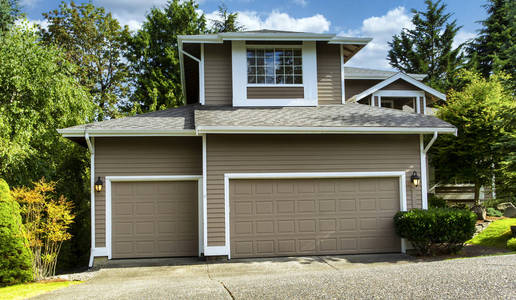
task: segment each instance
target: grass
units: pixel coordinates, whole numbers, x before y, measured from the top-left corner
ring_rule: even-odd
[[[493,247],[506,249],[507,241],[513,237],[509,226],[516,226],[516,218],[510,218],[508,219],[502,219],[492,222],[486,229],[476,236],[470,240],[466,242],[467,244],[480,245],[480,246]]]
[[[81,283],[80,281],[56,281],[52,282],[46,282],[42,283],[38,282],[33,283],[19,284],[11,286],[0,288],[0,299],[8,300],[15,299],[24,299],[32,297],[69,286]]]

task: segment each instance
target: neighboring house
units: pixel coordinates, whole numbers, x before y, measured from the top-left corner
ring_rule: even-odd
[[[387,252],[405,251],[405,245],[395,234],[392,217],[397,211],[415,208],[427,208],[427,173],[426,152],[438,134],[456,134],[456,128],[436,117],[424,114],[428,106],[446,96],[420,82],[422,75],[343,67],[345,63],[371,40],[323,34],[271,31],[265,30],[179,37],[182,80],[187,104],[178,108],[72,127],[58,130],[63,136],[89,147],[91,154],[91,185],[100,179],[104,188],[99,192],[92,192],[92,257],[124,258],[190,256],[226,256],[230,258]],[[410,180],[415,171],[422,183],[416,187]],[[434,136],[426,146],[423,139],[424,134]]]

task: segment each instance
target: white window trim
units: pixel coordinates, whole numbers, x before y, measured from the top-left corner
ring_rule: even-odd
[[[399,178],[400,204],[400,211],[407,211],[406,186],[407,184],[405,171],[380,171],[376,172],[317,172],[295,173],[224,173],[224,193],[225,215],[225,246],[216,247],[217,253],[205,252],[205,255],[227,255],[229,260],[231,258],[230,243],[230,210],[229,187],[231,179],[296,179],[319,178],[358,178],[381,177],[395,177]],[[406,243],[402,238],[401,247],[401,251],[404,253],[406,249]]]
[[[156,176],[105,176],[105,194],[106,202],[105,206],[106,230],[106,243],[105,252],[110,260],[112,257],[112,203],[111,186],[112,182],[136,182],[147,181],[145,182],[154,181],[198,181],[198,206],[199,204],[198,210],[202,212],[203,208],[202,194],[203,176],[201,175],[160,175]],[[202,230],[199,230],[198,237],[199,235],[199,254],[203,252],[203,245],[204,247]],[[199,228],[203,227],[203,220],[202,217],[199,221]],[[97,248],[96,251],[103,253],[101,249]],[[100,256],[99,254],[94,256]]]
[[[280,88],[285,87],[304,87],[304,84],[247,84],[247,87],[276,87]]]
[[[246,44],[246,66],[247,66],[247,50],[252,49],[273,49],[274,53],[276,52],[276,49],[285,48],[298,49],[302,49],[302,45],[259,45],[257,45],[261,47],[255,47],[255,45],[250,44]],[[304,87],[304,81],[302,77],[303,83],[299,84],[300,83],[295,83],[289,84],[285,83],[281,84],[267,83],[248,83],[248,79],[246,79],[247,87]],[[246,68],[246,73],[249,77],[248,69]],[[277,76],[275,72],[274,77],[275,82]],[[296,66],[293,63],[292,67]],[[302,69],[304,64],[301,64]],[[254,65],[255,68],[259,65]],[[293,48],[292,46],[297,46]]]
[[[282,106],[317,106],[318,101],[317,90],[317,74],[316,51],[316,42],[312,41],[306,41],[301,45],[246,45],[245,40],[232,40],[232,75],[233,107],[264,106],[271,106],[275,107]],[[246,48],[257,48],[254,46],[259,46],[265,48],[285,47],[296,48],[293,46],[302,47],[302,63],[304,98],[288,99],[247,99],[247,63]],[[295,85],[286,84],[285,87],[294,87]],[[279,86],[271,83],[270,87],[277,87]],[[265,85],[258,84],[259,87],[265,87]]]

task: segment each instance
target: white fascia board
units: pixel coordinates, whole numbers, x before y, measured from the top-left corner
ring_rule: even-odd
[[[446,95],[422,83],[410,76],[400,72],[364,91],[354,96],[357,101],[377,91],[399,79],[405,80],[407,82],[433,95],[442,100],[446,100]]]
[[[394,75],[390,75],[370,74],[354,74],[356,75],[346,73],[346,79],[365,80],[384,80]],[[410,74],[408,75],[419,81],[423,80],[426,76],[427,75],[421,74]]]
[[[346,37],[341,37],[337,36],[329,40],[328,44],[343,44],[343,45],[348,44],[357,45],[355,44],[366,45],[374,39],[370,38],[366,38]]]
[[[219,35],[215,34],[213,35],[179,35],[178,38],[178,42],[187,43],[223,43],[222,39]]]
[[[184,43],[221,43],[225,40],[282,40],[313,41],[326,41],[330,44],[356,44],[367,45],[373,38],[342,37],[331,34],[305,33],[268,33],[258,32],[254,33],[244,32],[228,32],[224,33],[203,35],[182,35],[178,36],[178,41],[182,41]]]
[[[124,129],[116,130],[94,129],[82,130],[84,129],[58,129],[57,131],[64,137],[84,137],[87,132],[91,137],[112,136],[192,136],[196,135],[195,130],[138,130]]]
[[[432,128],[390,127],[265,127],[251,126],[247,127],[233,126],[197,126],[197,133],[218,133],[237,134],[241,133],[254,134],[433,134],[436,132],[446,134],[456,134],[457,128]]]

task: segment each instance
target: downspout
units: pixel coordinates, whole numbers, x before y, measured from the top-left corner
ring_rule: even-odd
[[[93,266],[95,243],[95,204],[94,183],[95,173],[94,166],[95,150],[94,145],[90,139],[89,133],[85,131],[85,138],[88,148],[90,152],[90,194],[91,196],[90,201],[91,223],[90,228],[91,226],[91,247],[90,252],[89,267]]]
[[[428,193],[427,189],[428,187],[427,160],[426,155],[428,151],[435,141],[437,139],[438,135],[437,131],[434,131],[433,137],[425,148],[424,143],[423,134],[420,135],[420,161],[421,177],[422,209],[428,209]]]

